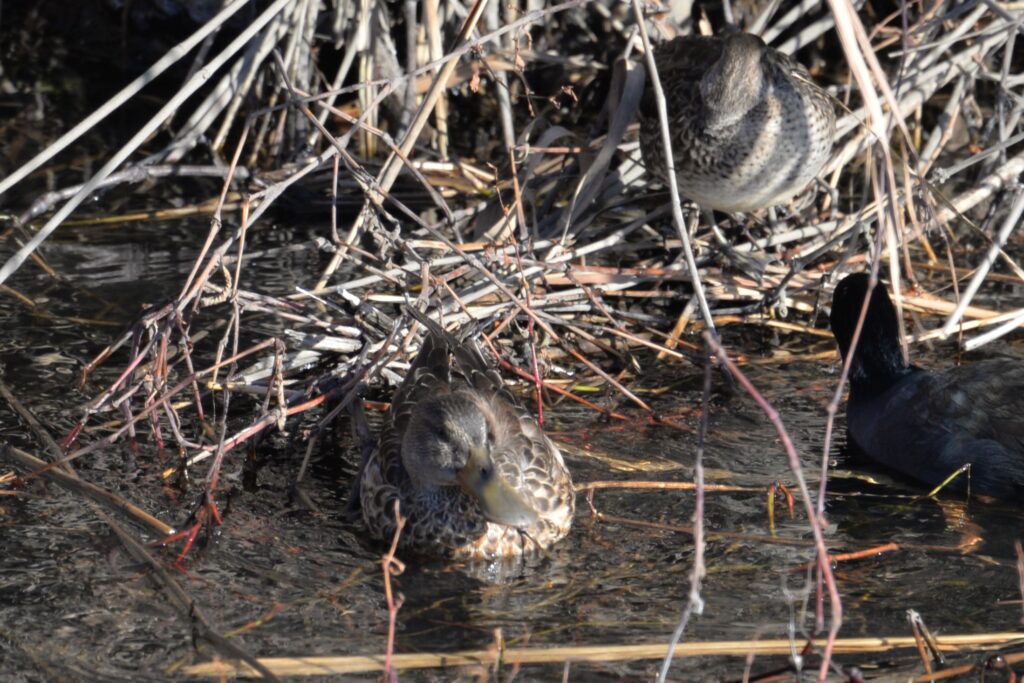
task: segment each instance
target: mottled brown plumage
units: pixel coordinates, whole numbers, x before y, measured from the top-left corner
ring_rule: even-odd
[[[407,523],[401,535],[401,547],[426,554],[462,559],[483,560],[522,556],[555,543],[569,532],[574,510],[574,492],[571,479],[559,450],[544,434],[534,418],[514,398],[471,340],[457,341],[434,322],[416,315],[428,329],[421,349],[401,387],[396,391],[376,452],[368,459],[361,475],[360,500],[364,519],[373,537],[387,541],[394,535],[394,500],[398,500]]]
[[[749,211],[783,203],[805,188],[818,173],[830,155],[835,134],[835,113],[828,95],[812,82],[805,68],[791,58],[765,45],[758,37],[741,32],[722,37],[684,36],[655,47],[654,57],[665,94],[675,169],[680,193],[705,208],[726,211]],[[640,108],[640,143],[647,169],[665,180],[667,173],[657,107],[649,84]]]

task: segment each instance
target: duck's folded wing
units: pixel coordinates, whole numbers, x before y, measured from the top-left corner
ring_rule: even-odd
[[[509,410],[502,415],[503,428],[499,439],[494,445],[494,460],[499,473],[508,483],[519,489],[541,515],[551,513],[554,508],[573,504],[574,497],[570,475],[559,450],[543,433],[536,421],[524,411],[517,416],[509,405]]]

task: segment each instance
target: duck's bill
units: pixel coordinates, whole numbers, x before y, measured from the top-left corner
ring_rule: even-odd
[[[490,455],[483,449],[471,449],[468,463],[458,472],[458,480],[464,491],[475,498],[487,520],[496,523],[519,528],[525,527],[536,521],[538,516],[536,510],[530,506],[518,491],[504,481],[497,473]]]

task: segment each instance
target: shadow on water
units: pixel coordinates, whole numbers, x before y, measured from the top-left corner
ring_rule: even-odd
[[[344,499],[357,464],[347,425],[337,425],[306,487],[320,511],[296,510],[287,493],[304,452],[293,438],[276,435],[261,444],[255,478],[243,482],[244,453],[228,458],[222,487],[225,523],[212,542],[193,551],[193,565],[174,576],[223,630],[251,652],[261,655],[383,654],[388,625],[377,546],[367,544],[345,516]],[[690,491],[606,489],[595,492],[594,505],[604,515],[640,521],[647,526],[593,520],[581,495],[575,528],[566,541],[512,576],[412,560],[394,583],[404,600],[398,616],[397,652],[447,651],[490,647],[498,629],[507,646],[665,642],[682,609],[693,559],[691,536],[651,525],[690,525],[694,502]],[[190,626],[75,494],[36,481],[19,496],[0,497],[0,664],[5,680],[163,680],[196,658]],[[829,544],[841,553],[897,542],[901,549],[835,565],[846,608],[842,637],[906,634],[905,610],[918,609],[934,630],[951,634],[1014,629],[1021,615],[1012,541],[1020,528],[1019,511],[994,506],[911,500],[917,489],[879,469],[850,469],[841,422],[830,458],[834,469],[827,507]],[[109,362],[82,392],[74,388],[81,368],[147,304],[174,293],[195,257],[193,227],[135,227],[129,244],[108,243],[97,253],[73,242],[53,243],[47,255],[71,283],[56,286],[28,267],[18,273],[13,286],[36,293],[49,318],[0,298],[4,335],[0,347],[4,379],[60,439],[73,426],[86,399],[121,369]],[[708,493],[706,519],[709,536],[704,614],[691,623],[687,640],[775,639],[812,627],[814,614],[801,612],[809,594],[802,565],[814,555],[800,505],[793,520],[778,506],[774,539],[768,527],[766,486],[775,481],[793,482],[773,428],[745,396],[715,399],[706,458],[709,482],[751,487],[751,492]],[[687,481],[691,478],[700,401],[698,369],[650,361],[640,387],[671,389],[649,399],[681,428],[652,425],[639,413],[628,423],[604,422],[577,408],[550,407],[548,429],[564,448],[576,481]],[[838,375],[835,362],[775,362],[747,365],[745,371],[781,413],[812,481],[821,455],[825,409]],[[166,459],[144,443],[132,469],[120,448],[106,449],[77,462],[80,474],[176,525],[187,520],[195,492],[183,494],[161,483]],[[253,259],[246,272],[268,290],[288,290],[318,266],[314,257],[296,251],[290,258]],[[572,664],[572,671],[591,680],[650,677],[658,662]],[[679,661],[679,676],[736,679],[742,674],[742,659]],[[31,434],[7,408],[0,409],[0,439],[36,451]],[[297,235],[272,233],[258,249],[289,244]],[[530,669],[538,678],[561,677],[562,665]],[[404,680],[447,680],[448,674],[408,672]],[[808,343],[800,339],[785,342],[795,354]],[[888,656],[888,662],[914,662],[910,654]],[[170,566],[174,551],[157,551]],[[103,427],[85,437],[101,438]]]

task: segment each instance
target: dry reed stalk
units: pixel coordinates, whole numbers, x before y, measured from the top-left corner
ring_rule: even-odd
[[[205,74],[198,74],[180,90],[117,152],[103,166],[39,231],[0,268],[0,284],[7,280],[21,265],[74,210],[91,195],[108,176],[120,167],[122,163],[158,129],[205,80]],[[276,0],[241,34],[237,37],[208,65],[208,69],[215,70],[221,67],[246,45],[253,36],[271,21],[289,4],[289,0]]]
[[[696,490],[697,486],[695,482],[638,481],[593,481],[578,484],[574,487],[577,493],[581,492],[608,489],[636,489],[659,490]],[[762,490],[757,488],[731,485],[703,484],[704,492],[753,492]]]
[[[661,132],[661,139],[666,167],[665,174],[669,179],[668,185],[670,192],[673,220],[681,242],[692,285],[704,322],[714,335],[713,318],[704,294],[696,262],[690,242],[689,233],[691,227],[683,217],[680,195],[676,179],[666,101],[658,74],[651,44],[647,35],[639,0],[633,0],[632,5],[634,15],[644,47],[646,65],[657,108]],[[698,217],[694,213],[693,221]]]
[[[162,536],[167,536],[175,532],[173,527],[113,493],[96,485],[77,477],[70,475],[27,452],[12,446],[8,445],[3,449],[2,456],[17,461],[20,466],[29,470],[29,473],[21,478],[26,481],[37,476],[42,476],[70,490],[83,495],[113,510],[120,512],[149,529],[152,533]],[[0,391],[6,392],[6,386],[0,384]],[[10,402],[9,397],[3,397]]]
[[[504,662],[522,665],[572,662],[615,662],[648,659],[664,659],[670,647],[663,643],[649,644],[617,645],[613,644],[540,648],[507,648],[500,654]],[[383,671],[384,657],[379,655],[357,655],[353,656],[323,656],[259,658],[262,664],[280,676],[309,676]],[[789,656],[794,643],[788,639],[766,639],[754,641],[689,642],[677,645],[673,654],[674,658],[695,657],[745,657],[750,653],[765,656]],[[392,657],[391,666],[397,670],[495,665],[497,656],[493,649],[438,653],[399,654]],[[1024,639],[1024,633],[1006,632],[974,635],[946,635],[935,638],[938,646],[943,652],[965,652],[1006,646]],[[838,654],[874,654],[916,647],[915,638],[906,636],[841,638],[835,642],[834,651]],[[186,674],[199,677],[235,676],[252,676],[253,672],[246,666],[220,661],[193,665],[183,668]],[[827,640],[817,639],[808,644],[820,652],[827,644]]]

